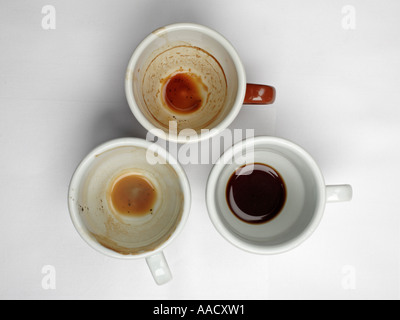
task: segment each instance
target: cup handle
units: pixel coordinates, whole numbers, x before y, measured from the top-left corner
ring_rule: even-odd
[[[327,186],[326,187],[326,198],[328,203],[340,202],[349,201],[352,199],[353,195],[353,190],[351,186],[349,185],[329,185]]]
[[[274,87],[265,85],[253,84],[247,84],[246,91],[245,99],[244,100],[244,104],[249,104],[251,105],[258,104],[262,105],[271,104],[275,101],[276,95],[276,91]]]
[[[160,252],[156,254],[145,259],[149,267],[155,281],[158,285],[163,285],[172,280],[172,275],[170,269],[166,260],[163,252]]]

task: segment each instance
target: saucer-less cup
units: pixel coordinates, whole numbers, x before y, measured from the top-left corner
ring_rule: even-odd
[[[178,143],[195,142],[215,136],[228,127],[236,117],[244,104],[269,104],[275,101],[275,88],[265,85],[247,84],[245,69],[236,51],[229,41],[215,31],[200,25],[188,23],[180,23],[167,26],[156,30],[143,40],[132,55],[126,73],[125,86],[126,96],[131,110],[137,119],[147,130],[155,135],[167,140]],[[185,73],[193,75],[200,84],[199,89],[203,99],[199,109],[191,113],[180,113],[168,108],[165,102],[165,83],[169,78],[178,73]]]
[[[108,142],[96,148],[81,162],[74,174],[69,189],[69,210],[74,226],[82,238],[95,250],[110,257],[122,259],[145,259],[157,284],[161,285],[171,280],[172,276],[164,255],[163,251],[178,235],[182,231],[189,214],[191,199],[189,183],[185,173],[179,164],[161,147],[141,139],[129,138],[123,138]],[[143,216],[132,216],[122,215],[117,212],[110,201],[110,187],[118,176],[131,174],[145,177],[155,187],[156,195],[151,213]]]
[[[271,137],[257,137],[236,144],[224,154],[214,167],[209,177],[206,194],[206,200],[210,218],[218,232],[233,245],[248,252],[259,254],[276,254],[285,252],[296,247],[305,241],[317,228],[323,216],[326,203],[332,202],[349,201],[352,197],[352,187],[348,185],[326,185],[322,174],[317,164],[307,152],[299,146],[287,140]],[[277,217],[270,221],[262,224],[250,224],[239,219],[231,212],[226,197],[226,190],[229,179],[239,167],[255,163],[265,164],[275,169],[281,175],[286,187],[286,201],[282,210]]]

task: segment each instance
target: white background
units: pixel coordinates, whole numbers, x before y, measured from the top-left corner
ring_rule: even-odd
[[[399,214],[400,132],[400,2],[396,0],[377,1],[369,0],[277,0],[273,1],[251,0],[91,0],[79,1],[0,0],[0,298],[7,299],[398,299],[400,286]],[[354,189],[353,202],[328,205],[321,226],[310,239],[292,252],[277,256],[259,256],[246,253],[232,246],[219,235],[212,225],[205,206],[205,185],[212,165],[184,165],[192,186],[193,208],[185,230],[165,252],[175,279],[163,287],[156,286],[144,260],[122,261],[102,256],[84,243],[72,225],[67,208],[67,192],[70,179],[77,165],[90,150],[106,140],[128,136],[146,138],[146,133],[130,112],[124,93],[125,69],[132,53],[141,40],[154,29],[174,22],[194,22],[213,28],[229,39],[241,56],[250,82],[275,85],[277,92],[276,104],[268,107],[245,107],[231,128],[254,128],[257,135],[272,135],[292,140],[306,149],[320,165],[328,184],[350,183]],[[56,10],[56,30],[42,29],[42,7],[51,4]],[[348,30],[341,24],[346,15],[341,10],[347,5],[353,6],[356,13],[356,29]],[[57,288],[48,290],[41,285],[47,270],[44,266],[53,266]]]

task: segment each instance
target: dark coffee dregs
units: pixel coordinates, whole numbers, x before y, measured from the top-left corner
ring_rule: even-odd
[[[240,219],[248,223],[256,224],[260,224],[268,222],[275,218],[281,212],[286,200],[286,189],[284,181],[278,172],[270,166],[264,164],[256,163],[255,164],[247,165],[240,168],[232,175],[228,183],[226,191],[227,201],[232,212]]]

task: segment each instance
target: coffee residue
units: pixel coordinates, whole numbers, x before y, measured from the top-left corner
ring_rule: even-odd
[[[185,113],[189,113],[194,112],[201,108],[203,102],[203,98],[201,92],[201,87],[208,89],[203,83],[200,76],[190,72],[179,72],[179,73],[172,75],[165,80],[163,86],[163,99],[167,106],[176,112]]]
[[[226,191],[227,201],[231,210],[237,217],[245,222],[256,224],[268,222],[275,218],[283,209],[286,199],[286,187],[284,181],[276,170],[271,167],[264,164],[256,163],[239,168],[231,177],[228,183]]]
[[[156,190],[150,181],[144,176],[136,174],[130,174],[128,175],[124,175],[118,178],[113,184],[111,191],[111,199],[112,205],[117,212],[124,215],[139,216],[153,213],[153,208],[156,198]]]

